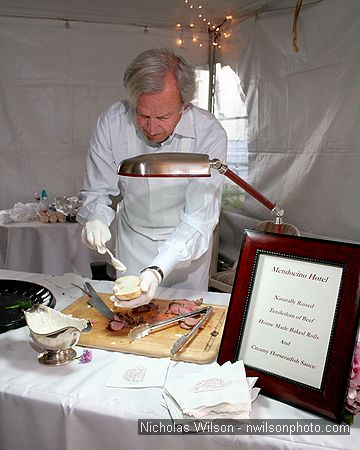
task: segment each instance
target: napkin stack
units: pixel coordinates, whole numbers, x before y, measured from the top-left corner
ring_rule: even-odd
[[[257,378],[247,378],[245,372],[243,361],[238,361],[234,363],[227,362],[221,366],[217,364],[210,369],[208,368],[197,373],[188,375],[171,383],[167,383],[164,388],[163,395],[164,401],[173,420],[192,419],[202,420],[213,419],[249,419],[251,410],[251,402],[255,400],[260,390],[259,388],[254,388]]]
[[[139,356],[130,354],[118,354],[117,359],[106,385],[109,387],[136,388],[163,387],[166,378],[170,363],[170,358],[151,358],[143,356]]]

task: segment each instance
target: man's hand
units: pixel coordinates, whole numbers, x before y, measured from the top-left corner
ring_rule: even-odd
[[[147,269],[139,275],[140,283],[140,288],[143,294],[139,297],[133,300],[128,301],[116,300],[115,305],[119,307],[129,308],[133,308],[150,303],[154,296],[155,292],[161,281],[161,277],[157,271],[152,269]]]
[[[106,244],[111,238],[111,234],[108,226],[99,220],[95,219],[97,220],[90,221],[85,224],[82,230],[81,235],[82,242],[88,247],[93,250],[95,250],[101,254],[104,254],[106,251]]]

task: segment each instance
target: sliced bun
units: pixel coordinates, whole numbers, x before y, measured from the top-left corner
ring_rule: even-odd
[[[142,292],[139,285],[140,281],[138,276],[132,276],[131,275],[127,276],[120,277],[115,280],[115,284],[113,290],[116,299],[123,300],[131,300],[137,298],[141,296]]]
[[[126,276],[122,276],[116,279],[114,284],[121,288],[127,286],[137,286],[140,284],[140,280],[138,276],[133,275],[130,275]]]
[[[119,300],[131,300],[137,298],[141,296],[142,292],[139,286],[135,287],[129,287],[125,289],[120,292],[114,293],[116,298]]]

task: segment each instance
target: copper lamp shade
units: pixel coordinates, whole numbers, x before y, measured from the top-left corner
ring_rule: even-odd
[[[123,160],[118,169],[118,174],[123,176],[140,177],[211,177],[209,155],[188,153],[152,153],[150,154],[144,154]]]

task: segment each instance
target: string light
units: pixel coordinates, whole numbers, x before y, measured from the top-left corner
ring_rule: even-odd
[[[189,23],[177,23],[176,28],[181,31],[181,35],[177,40],[177,46],[183,46],[185,33],[188,32],[189,36],[193,43],[197,43],[200,47],[204,46],[199,37],[199,33],[208,33],[210,43],[215,47],[219,49],[222,46],[218,42],[223,38],[227,38],[231,36],[231,30],[226,29],[232,20],[232,16],[228,15],[223,19],[217,19],[213,21],[206,17],[203,4],[200,2],[184,0],[184,6],[190,9],[192,17]],[[196,34],[194,34],[194,29],[198,30]]]
[[[219,50],[221,47],[220,43],[221,37],[223,37],[227,38],[231,36],[231,31],[221,33],[222,28],[230,23],[231,23],[232,17],[233,16],[226,16],[223,20],[222,22],[217,25],[213,25],[211,28],[209,27],[208,31],[214,47],[217,47]]]

